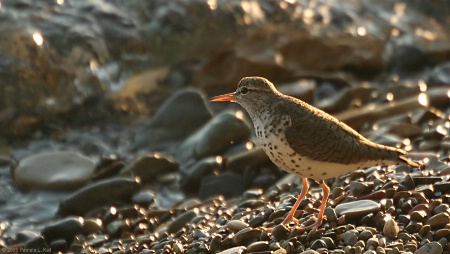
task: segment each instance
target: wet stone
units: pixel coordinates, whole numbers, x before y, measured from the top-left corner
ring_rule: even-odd
[[[77,191],[66,198],[61,202],[58,212],[61,215],[66,215],[70,214],[77,215],[82,215],[91,210],[114,202],[131,200],[131,198],[140,188],[140,184],[133,179],[121,178],[114,178],[96,182]]]
[[[167,228],[167,232],[170,233],[175,233],[182,229],[186,224],[198,215],[196,211],[192,210],[188,211],[187,211],[176,217],[170,224]]]
[[[249,137],[251,133],[248,125],[243,121],[242,112],[233,112],[225,111],[218,114],[200,129],[186,139],[181,145],[178,150],[176,158],[180,163],[188,163],[205,157],[218,155],[223,153],[228,148],[235,144],[243,141]]]
[[[258,242],[251,243],[251,244],[247,246],[247,250],[250,252],[257,252],[268,251],[269,249],[269,242],[267,241],[256,241]]]
[[[44,250],[44,249],[48,250],[49,248],[49,247],[46,242],[42,236],[38,236],[38,237],[31,239],[24,243],[23,247],[26,249],[30,250],[35,249]]]
[[[160,175],[176,171],[178,169],[178,165],[171,157],[158,153],[148,155],[136,158],[132,161],[128,163],[121,171],[121,175],[130,175],[134,177],[136,176],[140,177],[142,183],[150,183],[155,180],[156,177]]]
[[[137,131],[135,138],[135,148],[144,148],[154,151],[172,147],[177,142],[182,140],[193,133],[211,119],[212,115],[212,111],[204,93],[197,89],[188,88],[179,91],[175,93],[163,103],[151,119],[149,123],[141,129]]]
[[[148,205],[154,202],[154,195],[153,191],[149,190],[141,190],[132,196],[132,202],[136,204],[138,204],[144,206]]]
[[[241,176],[230,172],[226,172],[216,176],[207,176],[202,179],[199,191],[199,197],[202,199],[206,199],[213,196],[222,195],[226,198],[236,197],[240,195],[245,191],[245,187]]]
[[[59,151],[57,152],[45,152],[36,154],[22,159],[12,171],[13,178],[15,182],[20,188],[27,189],[73,189],[85,185],[95,170],[95,165],[94,161],[81,154],[74,152]]]
[[[181,167],[180,171],[182,176],[179,181],[181,187],[184,191],[191,192],[198,191],[201,182],[204,177],[212,174],[212,172],[221,168],[222,162],[221,157],[207,157],[197,162],[189,167]]]
[[[87,235],[99,232],[103,230],[103,228],[101,224],[101,220],[99,221],[96,219],[95,219],[89,218],[91,219],[86,219],[83,224],[81,232],[82,234]]]
[[[70,245],[76,235],[80,233],[82,229],[82,224],[78,218],[79,217],[69,217],[56,222],[50,225],[43,229],[41,233],[48,244],[58,239],[63,239]]]
[[[340,216],[344,215],[349,218],[366,215],[367,214],[378,211],[380,210],[380,206],[378,203],[371,200],[359,200],[357,201],[356,201],[340,204],[335,207],[336,213]]]
[[[259,240],[261,235],[261,230],[248,228],[244,228],[235,234],[233,238],[233,243],[237,245],[245,245],[251,242],[254,242]]]
[[[52,241],[49,245],[50,249],[51,247],[52,252],[56,252],[67,253],[69,249],[67,242],[63,239],[57,239],[59,240]]]

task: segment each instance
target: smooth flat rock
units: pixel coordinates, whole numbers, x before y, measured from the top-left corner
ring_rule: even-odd
[[[415,254],[439,254],[443,253],[443,249],[441,245],[437,242],[431,242],[429,243],[428,243],[419,248],[418,250],[413,253]]]
[[[115,202],[124,201],[130,201],[133,194],[140,190],[140,183],[139,183],[133,179],[123,178],[114,178],[97,182],[83,188],[75,192],[60,203],[58,214],[63,215],[83,215],[87,212],[95,208]]]
[[[137,176],[141,178],[142,183],[150,182],[155,179],[158,175],[169,173],[177,170],[178,164],[171,158],[167,156],[163,155],[159,153],[154,153],[154,154],[138,157],[133,160],[126,165],[121,171],[121,175],[126,175]]]
[[[355,201],[337,205],[335,209],[337,214],[340,216],[344,215],[349,218],[365,215],[380,210],[380,206],[378,203],[371,200],[357,200],[359,201]]]
[[[243,121],[243,115],[241,111],[231,112],[233,111],[225,111],[218,114],[201,128],[186,139],[179,148],[176,158],[180,163],[194,161],[209,156],[219,155],[234,144],[238,143],[250,137],[251,132],[249,126]]]
[[[149,150],[159,150],[169,147],[175,142],[179,142],[191,134],[205,124],[213,115],[211,109],[204,93],[197,89],[188,88],[179,91],[175,93],[164,102],[150,120],[149,123],[140,130],[138,130],[134,140],[136,149],[145,148]]]
[[[54,152],[45,152],[33,155],[22,159],[12,171],[13,178],[18,187],[24,189],[73,189],[84,185],[89,180],[95,169],[95,162],[91,159],[77,152],[63,151],[58,151]]]

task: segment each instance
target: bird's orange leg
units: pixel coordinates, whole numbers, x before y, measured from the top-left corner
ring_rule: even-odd
[[[300,194],[297,199],[292,208],[286,217],[283,221],[282,224],[286,225],[289,224],[294,217],[294,215],[298,208],[301,202],[304,198],[308,192],[309,186],[309,184],[306,177],[302,177],[302,190]]]
[[[311,225],[297,229],[300,231],[303,231],[308,230],[313,228],[317,229],[322,223],[323,218],[325,209],[326,207],[330,191],[330,188],[326,185],[324,181],[323,180],[320,182],[323,189],[323,196],[321,205],[317,220],[316,222]]]

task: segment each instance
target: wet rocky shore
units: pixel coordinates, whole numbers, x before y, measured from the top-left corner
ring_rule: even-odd
[[[319,2],[299,3],[292,1],[255,2],[175,1],[171,2],[113,1],[43,1],[36,4],[23,0],[0,2],[0,17],[6,25],[0,28],[0,34],[12,34],[2,42],[0,91],[4,97],[0,104],[0,252],[5,253],[310,253],[387,254],[406,253],[450,253],[450,47],[446,4],[426,6],[390,1],[374,4],[363,1],[342,4]],[[297,97],[336,116],[371,140],[409,151],[408,157],[424,164],[422,169],[405,166],[372,167],[327,180],[331,192],[323,223],[317,230],[299,231],[299,224],[279,225],[294,203],[301,189],[299,177],[287,174],[273,165],[257,143],[251,122],[242,108],[232,103],[210,104],[208,97],[235,90],[238,79],[251,74],[270,78],[281,92]],[[310,180],[312,187],[296,213],[299,223],[308,225],[314,222],[321,201],[321,187]],[[37,45],[43,35],[43,46]]]

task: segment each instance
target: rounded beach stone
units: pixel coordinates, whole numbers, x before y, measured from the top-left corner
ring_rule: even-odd
[[[57,151],[55,152],[46,152],[33,155],[22,159],[12,171],[13,178],[19,188],[26,189],[73,189],[84,185],[89,180],[95,169],[95,162],[91,159],[83,155],[76,152],[66,151]]]
[[[70,214],[77,215],[83,215],[87,212],[93,209],[113,202],[130,200],[134,193],[140,190],[140,183],[133,179],[123,178],[114,178],[97,182],[91,185],[85,187],[77,191],[69,196],[61,202],[58,212],[59,215],[66,215]]]
[[[337,205],[335,209],[336,213],[340,216],[344,215],[348,218],[350,218],[365,215],[370,213],[375,212],[380,210],[380,204],[371,200],[357,200],[359,201],[355,201]]]

